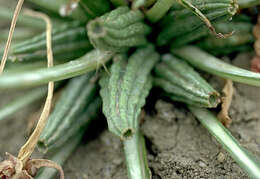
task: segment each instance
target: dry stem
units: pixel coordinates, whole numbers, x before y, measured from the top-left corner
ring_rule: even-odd
[[[8,37],[4,51],[3,56],[1,61],[0,70],[0,76],[3,71],[6,63],[7,58],[11,43],[14,30],[16,25],[17,19],[18,17],[23,4],[24,0],[19,0],[16,7],[13,18],[11,23],[11,27],[10,28]]]
[[[189,1],[185,0],[178,0],[179,3],[183,5],[189,9],[202,20],[213,34],[220,38],[225,38],[229,37],[234,33],[233,31],[229,33],[225,34],[219,33],[217,33],[214,27],[211,23],[209,19],[197,8],[191,3]]]
[[[24,145],[20,150],[17,158],[9,154],[8,153],[9,159],[4,161],[0,163],[0,178],[8,178],[10,177],[14,179],[25,179],[32,178],[37,174],[37,169],[44,166],[48,167],[57,168],[60,173],[60,179],[64,179],[64,173],[61,167],[57,164],[51,161],[44,159],[30,159],[31,155],[36,147],[38,140],[47,122],[51,107],[52,100],[54,88],[54,83],[49,81],[48,88],[48,93],[46,101],[41,115],[35,130],[27,141]],[[46,41],[47,51],[48,67],[53,67],[53,56],[51,42],[51,38],[52,26],[51,21],[48,16],[42,13],[29,10],[27,9],[26,14],[43,19],[46,23]]]
[[[18,155],[18,159],[22,160],[24,164],[25,163],[26,163],[30,157],[36,146],[39,138],[45,126],[50,112],[52,99],[53,96],[54,84],[53,82],[49,82],[48,87],[48,93],[46,101],[41,115],[35,130],[34,131],[26,143],[20,150],[19,154]],[[46,29],[46,33],[47,51],[48,67],[52,67],[53,65],[53,56],[51,42],[51,36],[52,26],[51,21],[48,16],[44,14],[39,12],[35,12],[30,10],[26,10],[26,14],[36,17],[41,18],[45,21],[47,26]]]
[[[222,108],[219,114],[218,113],[218,118],[224,126],[228,127],[231,123],[232,121],[228,114],[228,111],[230,107],[232,100],[233,93],[234,91],[233,86],[233,82],[230,80],[226,80],[226,83],[222,91],[224,95],[222,98]]]

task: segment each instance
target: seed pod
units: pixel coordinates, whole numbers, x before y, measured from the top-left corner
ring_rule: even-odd
[[[198,17],[190,10],[185,8],[180,9],[178,8],[180,10],[172,10],[162,21],[161,27],[162,29],[157,39],[157,44],[161,46],[166,44],[170,41],[173,40],[178,37],[187,33],[192,32],[200,27],[204,27],[204,22]],[[234,0],[216,1],[211,0],[208,0],[204,1],[192,1],[194,7],[196,7],[207,19],[213,23],[216,19],[225,17],[225,19],[228,19],[233,16],[236,12],[238,8],[238,6],[235,2]],[[200,32],[195,32],[198,33]]]
[[[216,31],[226,34],[233,32],[232,36],[225,38],[226,39],[221,38],[217,38],[213,35],[209,33],[209,29],[205,26],[200,27],[191,32],[185,34],[175,38],[171,43],[171,47],[173,48],[180,47],[191,42],[202,39],[206,37],[210,37],[211,39],[215,39],[219,43],[227,41],[228,44],[232,40],[233,36],[236,36],[235,38],[237,42],[237,33],[238,34],[243,33],[241,34],[247,33],[252,31],[252,24],[250,23],[251,19],[247,16],[241,15],[238,16],[235,16],[232,21],[233,22],[227,22],[225,21],[226,17],[221,17],[214,20],[213,26],[215,27]],[[248,36],[241,41],[248,42],[252,40],[252,38],[248,37],[251,35],[245,35]]]
[[[155,52],[153,47],[149,46],[149,47],[139,49],[129,58],[128,63],[123,55],[119,55],[115,57],[115,61],[112,66],[110,75],[104,75],[100,81],[101,89],[100,93],[103,101],[103,112],[107,118],[109,130],[118,136],[124,139],[133,135],[138,129],[139,122],[138,119],[141,109],[145,103],[145,99],[149,92],[152,86],[152,83],[150,73],[151,70],[155,64],[159,59],[159,55]]]
[[[94,47],[105,51],[120,52],[126,51],[129,47],[144,45],[148,42],[144,36],[150,32],[149,26],[145,25],[142,21],[144,17],[141,11],[137,10],[131,10],[127,7],[120,7],[96,19],[89,22],[87,26],[88,35],[91,43]]]
[[[87,52],[93,48],[88,39],[84,39],[82,40],[78,40],[73,42],[55,45],[52,49],[53,51],[54,59],[60,61],[67,62],[65,61],[73,60],[82,56],[87,53]],[[47,55],[46,54],[46,49],[42,49],[34,52],[28,53],[28,52],[20,54],[17,54],[9,57],[9,60],[14,61],[12,62],[21,61],[38,60],[42,60],[46,59]]]
[[[93,83],[90,82],[91,77],[92,75],[88,74],[71,80],[59,100],[53,112],[49,118],[47,125],[44,130],[40,138],[38,145],[39,149],[44,152],[50,151],[54,149],[63,145],[69,138],[73,136],[80,130],[84,129],[89,123],[97,114],[99,108],[101,104],[101,100],[98,98],[96,98],[97,86]]]
[[[12,48],[16,49],[17,47],[18,49],[24,47],[33,43],[42,42],[41,44],[43,46],[42,44],[44,44],[46,45],[46,33],[41,33],[41,34],[36,36],[31,39],[30,39],[18,44],[14,44]],[[52,36],[56,36],[56,35],[61,33],[69,29],[73,29],[78,27],[82,24],[81,23],[77,21],[74,21],[70,23],[64,23],[58,27],[54,28],[52,31]],[[43,41],[44,39],[45,41]],[[37,47],[38,49],[38,46]]]
[[[214,55],[226,55],[233,52],[237,52],[246,51],[250,49],[252,49],[251,45],[254,41],[254,38],[252,34],[250,33],[236,33],[226,39],[217,39],[213,37],[209,37],[205,39],[196,45],[198,46]]]
[[[154,81],[155,85],[164,89],[168,93],[167,96],[174,100],[202,107],[207,107],[209,108],[216,107],[220,101],[220,97],[219,93],[212,88],[194,69],[185,62],[169,54],[167,54],[162,57],[163,62],[156,65],[155,70],[156,76]]]
[[[215,37],[211,35],[201,40],[197,45],[203,49],[213,54],[218,55],[222,55],[239,50],[251,48],[249,46],[254,42],[254,38],[252,34],[253,25],[251,23],[245,22],[231,22],[229,23],[218,23],[216,27],[219,29],[222,29],[223,32],[231,31],[232,30],[234,31],[233,35],[224,39],[220,39]]]
[[[75,22],[70,25],[65,24],[65,25],[59,28],[54,30],[52,40],[53,52],[55,60],[72,60],[79,57],[83,55],[92,48],[87,36],[86,30],[79,22]],[[17,44],[12,47],[11,53],[12,55],[8,58],[13,61],[40,60],[45,60],[47,52],[46,51],[46,42],[45,33],[44,33],[23,42]]]
[[[62,166],[63,166],[71,154],[73,154],[73,152],[81,141],[83,134],[84,136],[84,131],[80,131],[63,145],[59,148],[54,151],[56,152],[48,153],[43,157],[46,158]],[[38,173],[36,179],[46,179],[53,178],[57,175],[57,171],[52,169],[53,168],[44,168],[44,170],[43,168],[39,174]]]
[[[200,39],[209,35],[210,35],[210,32],[207,26],[202,26],[192,31],[179,36],[174,38],[175,39],[171,41],[171,47],[173,48],[177,47],[181,47],[182,46]],[[223,23],[228,24],[227,20],[227,16],[223,16],[223,17],[216,18],[213,23],[212,23],[215,28],[216,26],[216,30],[219,32],[223,32],[217,28],[217,24],[219,23]],[[231,33],[233,31],[231,30],[227,33]],[[222,37],[221,39],[223,39]]]

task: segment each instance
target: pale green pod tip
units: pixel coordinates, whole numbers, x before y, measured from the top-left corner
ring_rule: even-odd
[[[103,26],[103,23],[101,19],[97,18],[97,19],[90,21],[87,25],[88,35],[93,38],[100,38],[105,36],[106,32]]]

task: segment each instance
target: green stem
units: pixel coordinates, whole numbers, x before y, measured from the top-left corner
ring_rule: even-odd
[[[238,4],[240,9],[248,8],[256,6],[260,4],[260,0],[238,0]]]
[[[4,72],[7,76],[7,74],[21,73],[42,68],[45,68],[47,66],[47,62],[45,61],[23,61],[21,62],[14,62],[16,63],[11,62],[7,62],[7,64]],[[67,62],[66,60],[62,60],[60,61],[56,61],[55,60],[54,65],[64,64],[63,63]],[[0,88],[1,90],[1,86]]]
[[[146,5],[146,0],[134,0],[132,4],[132,9],[139,9],[141,7]]]
[[[191,106],[188,106],[190,110],[197,118],[202,124],[217,140],[229,153],[233,159],[237,162],[239,166],[245,170],[251,178],[259,178],[260,174],[260,161],[238,143],[238,142],[231,134],[218,120],[213,114],[208,111],[208,110]]]
[[[39,88],[32,90],[25,94],[6,105],[3,106],[5,107],[0,108],[0,121],[8,117],[14,113],[39,99],[40,99],[45,96],[47,92],[47,88]]]
[[[18,25],[22,25],[35,28],[37,29],[44,30],[45,28],[45,23],[42,21],[40,21],[33,17],[25,15],[22,13],[21,13],[18,18],[18,22],[17,20]],[[11,21],[13,16],[13,10],[12,12],[9,8],[2,6],[0,6],[0,19],[1,21],[5,20],[7,21]]]
[[[150,21],[154,23],[161,19],[167,12],[172,6],[172,5],[176,3],[176,0],[158,0],[152,7],[152,8],[145,12],[146,16]]]
[[[120,6],[127,6],[128,5],[128,1],[126,0],[110,0],[113,5],[117,7]]]
[[[146,157],[146,151],[144,138],[141,133],[140,131],[135,131],[137,132],[130,137],[125,140],[124,141],[124,149],[125,153],[126,161],[128,172],[129,179],[150,179],[151,177],[151,173],[149,169]]]
[[[60,165],[63,165],[67,159],[68,159],[71,154],[75,149],[79,143],[83,135],[84,131],[80,131],[77,135],[73,137],[63,146],[58,149],[57,150],[55,153],[49,156],[47,154],[47,157],[48,159],[57,163]],[[57,170],[50,168],[45,168],[41,173],[36,176],[36,179],[49,179],[53,178],[57,174]]]
[[[114,54],[97,50],[92,50],[84,56],[76,60],[52,67],[53,68],[45,68],[33,70],[27,72],[15,73],[12,74],[8,73],[3,73],[0,77],[0,89],[21,88],[30,87],[39,85],[46,84],[50,81],[57,81],[67,79],[73,77],[92,71],[96,69],[103,64],[105,64]]]
[[[207,53],[196,47],[192,46],[187,46],[177,49],[172,49],[171,51],[178,56],[183,59],[187,61],[194,66],[199,69],[218,76],[225,78],[230,79],[234,81],[251,85],[256,86],[260,86],[260,74],[243,69],[224,62],[217,58]]]

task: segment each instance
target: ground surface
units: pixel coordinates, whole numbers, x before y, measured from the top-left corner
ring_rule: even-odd
[[[161,99],[157,99],[152,110],[146,113],[142,126],[142,130],[146,138],[147,144],[149,165],[153,174],[153,179],[193,178],[230,178],[234,179],[239,178],[248,178],[246,175],[213,138],[185,108],[182,104],[169,102]],[[104,121],[99,119],[102,127],[91,126],[91,131],[95,133],[94,136],[87,133],[83,143],[77,149],[72,155],[64,167],[67,178],[76,179],[123,179],[127,178],[126,173],[123,156],[122,145],[118,138],[109,133],[107,130],[101,130],[104,126]],[[260,97],[259,88],[251,87],[245,85],[235,84],[235,92],[230,112],[233,122],[230,128],[231,132],[239,141],[244,146],[260,158],[260,109]],[[31,107],[24,110],[9,119],[4,121],[0,121],[0,160],[3,156],[6,151],[16,155],[19,148],[24,142],[26,138],[25,131],[29,115],[38,109],[40,105],[32,105]],[[247,69],[249,62],[249,55],[241,54],[232,62]],[[217,78],[211,78],[210,81],[219,91],[222,87],[223,80]],[[10,95],[1,92],[0,105],[5,103],[10,99]]]

